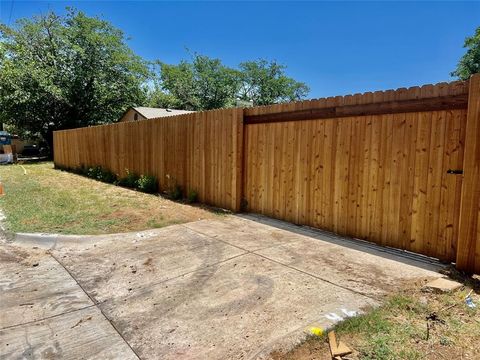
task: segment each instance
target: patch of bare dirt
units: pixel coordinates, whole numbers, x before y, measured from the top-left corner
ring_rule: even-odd
[[[272,360],[332,360],[328,344],[325,340],[322,341],[318,339],[310,336],[307,340],[290,351],[285,353],[276,351],[269,355]]]

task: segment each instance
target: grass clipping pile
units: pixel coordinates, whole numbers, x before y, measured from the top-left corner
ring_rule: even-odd
[[[383,306],[369,311],[363,315],[347,319],[334,327],[337,339],[348,345],[352,352],[339,358],[344,359],[396,359],[480,359],[480,279],[476,277],[463,277],[453,270],[448,270],[447,275],[463,284],[459,289],[444,293],[431,290],[424,286],[426,281],[410,284],[387,298]],[[327,333],[320,336],[310,336],[302,343],[287,353],[272,353],[271,357],[276,360],[332,359]]]

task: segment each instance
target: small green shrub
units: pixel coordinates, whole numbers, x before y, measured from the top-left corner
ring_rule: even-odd
[[[126,176],[118,180],[118,185],[131,188],[135,188],[137,185],[137,181],[139,180],[139,176],[136,174],[132,172],[130,172],[127,168],[126,170]]]
[[[158,188],[158,184],[157,180],[155,176],[147,175],[141,175],[138,179],[136,183],[136,186],[140,191],[148,193],[154,193],[156,192]]]
[[[115,183],[117,180],[117,175],[112,172],[106,169],[102,169],[101,174],[101,179],[98,180],[100,180],[107,183]]]
[[[89,168],[87,167],[83,164],[81,164],[80,167],[73,169],[73,172],[79,175],[85,176],[89,176],[88,175]]]
[[[107,169],[103,169],[101,166],[94,166],[96,167],[89,168],[86,170],[82,168],[78,168],[75,172],[82,175],[85,174],[90,178],[104,182],[110,183],[114,183],[117,179],[117,177],[114,173]]]
[[[198,194],[196,190],[191,189],[188,193],[187,198],[187,202],[190,203],[196,203],[198,200]]]
[[[167,181],[167,188],[166,193],[169,198],[173,200],[178,200],[182,199],[183,195],[183,193],[182,189],[178,184],[175,178],[168,174],[166,175]]]
[[[183,192],[181,187],[177,184],[173,186],[168,193],[169,197],[173,200],[178,200],[182,199],[183,195]]]
[[[90,178],[98,180],[101,180],[102,176],[102,169],[100,166],[96,166],[88,169],[86,175]]]

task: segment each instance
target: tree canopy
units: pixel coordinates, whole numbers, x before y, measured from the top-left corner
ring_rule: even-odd
[[[13,27],[0,23],[0,123],[5,123],[28,137],[40,136],[51,145],[53,131],[116,121],[129,106],[149,106],[193,110],[205,110],[235,106],[238,100],[249,101],[256,106],[302,99],[308,94],[308,86],[285,75],[286,67],[274,61],[260,60],[243,62],[236,68],[225,66],[221,60],[194,53],[190,60],[171,65],[159,61],[149,62],[136,55],[129,47],[124,33],[106,21],[96,17],[90,17],[74,9],[67,8],[66,15],[58,15],[53,12],[27,19],[18,20]]]
[[[235,94],[237,89],[238,75],[236,71],[223,65],[219,59],[212,59],[206,56],[199,55],[195,55],[192,62],[181,61],[177,66],[159,62],[160,69],[159,80],[157,90],[164,91],[168,95],[173,96],[179,107],[189,110],[206,110],[233,106],[235,101]]]
[[[146,99],[146,81],[150,75],[148,64],[138,56],[127,46],[124,34],[109,23],[96,17],[88,17],[83,13],[69,8],[65,16],[59,16],[52,12],[32,19],[22,19],[12,28],[0,23],[0,121],[31,133],[40,135],[50,143],[53,130],[85,126],[113,121],[117,120],[126,107],[144,103]]]
[[[262,59],[255,61],[248,61],[240,64],[240,87],[237,95],[239,99],[247,101],[252,101],[254,105],[265,105],[282,102],[296,101],[304,98],[308,95],[309,89],[305,83],[299,82],[285,75],[286,66],[280,64],[275,61],[269,61]]]
[[[309,89],[307,85],[285,75],[286,67],[274,61],[261,60],[242,62],[237,69],[227,67],[218,59],[214,59],[203,55],[193,54],[191,62],[183,61],[176,65],[172,65],[160,62],[154,89],[150,95],[150,105],[162,107],[166,105],[189,110],[204,110],[235,106],[237,100],[249,101],[256,105],[262,105],[299,100],[305,97],[308,93]]]
[[[476,30],[474,35],[465,39],[464,46],[467,50],[465,54],[461,58],[457,66],[456,70],[451,73],[452,76],[455,76],[462,80],[467,80],[471,75],[476,73],[480,73],[480,26]]]

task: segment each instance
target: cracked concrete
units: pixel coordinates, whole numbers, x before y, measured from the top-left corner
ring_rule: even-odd
[[[428,259],[390,250],[258,216],[230,216],[220,220],[205,220],[143,232],[100,236],[42,236],[23,234],[0,246],[0,314],[0,358],[25,358],[180,359],[246,359],[265,358],[272,350],[289,348],[305,337],[307,329],[312,326],[327,328],[341,319],[380,303],[384,294],[392,291],[403,281],[439,277],[440,266]]]

